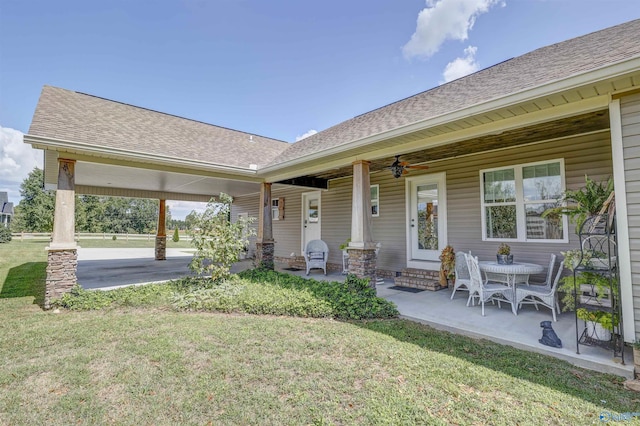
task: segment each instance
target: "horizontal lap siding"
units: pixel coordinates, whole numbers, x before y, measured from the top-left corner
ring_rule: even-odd
[[[640,331],[640,95],[633,95],[621,99],[621,111],[625,177],[625,185],[627,194],[627,209],[629,224],[630,249],[632,280],[632,287],[636,337]]]
[[[499,242],[482,242],[481,204],[480,193],[480,170],[556,159],[564,159],[566,184],[568,189],[577,189],[583,186],[585,174],[597,181],[606,180],[612,173],[610,136],[607,132],[556,141],[552,141],[439,162],[430,169],[434,171],[447,171],[448,213],[448,242],[457,250],[470,250],[482,260],[494,259]],[[579,243],[573,225],[569,228],[569,243],[539,243],[535,242],[509,243],[516,260],[547,264],[551,253],[559,255],[561,251],[577,247]]]

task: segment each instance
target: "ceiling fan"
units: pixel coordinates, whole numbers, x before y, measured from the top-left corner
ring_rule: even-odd
[[[425,170],[429,168],[429,166],[411,165],[407,162],[401,161],[399,159],[400,155],[396,155],[395,160],[389,168],[391,170],[394,177],[397,178],[401,177],[403,174],[407,174],[409,169],[420,169]]]

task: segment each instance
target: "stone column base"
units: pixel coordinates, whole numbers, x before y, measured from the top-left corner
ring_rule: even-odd
[[[375,249],[357,249],[351,248],[348,250],[349,256],[349,261],[348,272],[355,275],[359,278],[368,278],[371,287],[375,289],[376,277],[376,258]]]
[[[166,241],[167,237],[165,236],[156,236],[155,243],[155,260],[166,260]]]
[[[272,240],[271,242],[256,242],[256,259],[257,267],[265,269],[274,270],[274,252],[275,244]]]
[[[46,270],[46,282],[44,304],[44,309],[49,309],[51,301],[60,297],[71,290],[73,286],[77,284],[77,249],[52,249],[48,248],[48,264]]]

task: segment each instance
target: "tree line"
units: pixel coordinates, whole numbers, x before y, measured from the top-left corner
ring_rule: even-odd
[[[142,234],[156,232],[159,207],[159,201],[154,199],[127,198],[86,195],[76,195],[75,202],[75,227],[77,232],[99,233],[103,232],[116,233],[135,233]],[[53,228],[53,222],[55,202],[55,191],[44,190],[44,171],[36,167],[20,185],[20,192],[22,199],[16,207],[11,225],[12,232],[51,232]],[[184,220],[173,220],[168,205],[166,211],[166,229],[187,229],[188,222],[193,221],[196,215],[194,211]]]

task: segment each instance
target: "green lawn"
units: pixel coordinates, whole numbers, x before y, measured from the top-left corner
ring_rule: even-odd
[[[231,314],[183,313],[166,308],[124,308],[93,311],[43,311],[41,307],[46,259],[44,243],[0,243],[0,424],[126,424],[214,424],[399,424],[563,424],[578,425],[599,423],[598,416],[603,411],[618,413],[640,411],[640,395],[623,390],[621,378],[579,369],[559,360],[487,342],[462,337],[403,320],[345,321]]]

